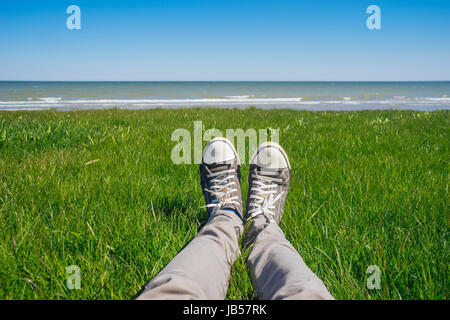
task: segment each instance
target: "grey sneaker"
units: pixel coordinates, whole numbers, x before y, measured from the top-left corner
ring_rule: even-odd
[[[249,182],[249,189],[247,199],[247,221],[261,215],[265,216],[268,221],[279,223],[281,218],[286,198],[289,188],[291,169],[289,161],[286,153],[281,146],[273,142],[267,142],[262,144],[258,147],[250,161]]]
[[[237,153],[232,143],[228,140],[224,138],[215,138],[208,143],[204,150],[200,167],[201,183],[205,200],[207,210],[210,216],[220,209],[225,210],[234,210],[242,220],[243,214],[243,204],[240,183],[240,161]]]

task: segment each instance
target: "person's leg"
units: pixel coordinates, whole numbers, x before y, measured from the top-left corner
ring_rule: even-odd
[[[289,189],[290,173],[290,167],[288,159],[284,151],[279,145],[272,143],[265,143],[258,148],[251,160],[249,178],[249,189],[247,201],[247,215],[250,221],[245,236],[245,245],[250,250],[247,263],[251,273],[254,286],[260,299],[334,299],[323,283],[306,265],[298,253],[285,237],[278,225],[281,218],[287,193]]]
[[[191,242],[158,274],[148,283],[137,299],[223,299],[226,295],[230,274],[231,267],[239,253],[239,245],[238,240],[243,228],[242,215],[242,201],[240,183],[240,166],[237,154],[232,144],[224,139],[213,139],[204,150],[202,163],[200,167],[201,180],[207,209],[210,216],[208,222]]]
[[[285,237],[282,231],[276,223],[268,222],[265,217],[259,216],[254,219],[249,227],[249,233],[254,233],[248,237],[253,239],[248,242],[250,248],[250,252],[247,261],[247,265],[253,275],[253,283],[260,299],[334,299],[331,295],[320,279],[308,268],[299,254],[291,244]]]
[[[220,210],[216,213],[189,244],[156,276],[147,284],[145,290],[137,299],[223,299],[227,291],[230,269],[239,252],[238,238],[242,227],[242,220],[231,211]]]

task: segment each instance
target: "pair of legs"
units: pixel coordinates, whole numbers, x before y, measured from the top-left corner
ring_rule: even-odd
[[[259,146],[250,162],[249,187],[246,212],[244,217],[240,184],[240,165],[238,156],[231,142],[222,138],[216,138],[209,143],[204,151],[200,172],[206,205],[210,216],[207,223],[196,236],[167,266],[148,283],[137,299],[224,299],[227,291],[232,266],[240,252],[238,239],[242,235],[245,221],[248,225],[244,239],[244,247],[249,249],[247,264],[251,274],[254,287],[260,299],[333,299],[321,280],[308,268],[298,253],[285,237],[279,225],[287,193],[289,188],[290,168],[288,159],[283,149],[275,143],[266,143]]]

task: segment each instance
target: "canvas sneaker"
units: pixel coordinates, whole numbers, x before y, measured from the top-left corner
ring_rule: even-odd
[[[271,223],[279,223],[281,218],[286,198],[289,188],[291,169],[289,161],[286,153],[280,145],[274,142],[267,142],[260,145],[255,152],[250,161],[249,180],[249,188],[247,198],[246,212],[247,220],[251,220],[259,216],[263,216]]]
[[[202,161],[200,166],[201,184],[205,200],[207,210],[210,216],[220,209],[234,211],[242,220],[243,214],[243,206],[240,183],[240,161],[237,153],[232,143],[228,140],[224,138],[215,138],[208,143],[203,152]]]

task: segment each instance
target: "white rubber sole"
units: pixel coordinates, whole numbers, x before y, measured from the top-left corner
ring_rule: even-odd
[[[237,159],[239,166],[240,164],[240,159],[236,150],[233,144],[228,139],[221,137],[217,137],[211,140],[210,141],[205,148],[202,154],[202,162],[203,164],[203,159],[204,153],[207,147],[214,142],[221,141],[225,143],[230,146],[233,151],[234,154]]]
[[[255,162],[257,156],[260,151],[265,148],[272,147],[280,151],[285,159],[289,169],[291,169],[289,159],[284,149],[277,143],[269,141],[270,142],[265,142],[259,145],[257,149],[255,151],[250,161],[250,163]]]

